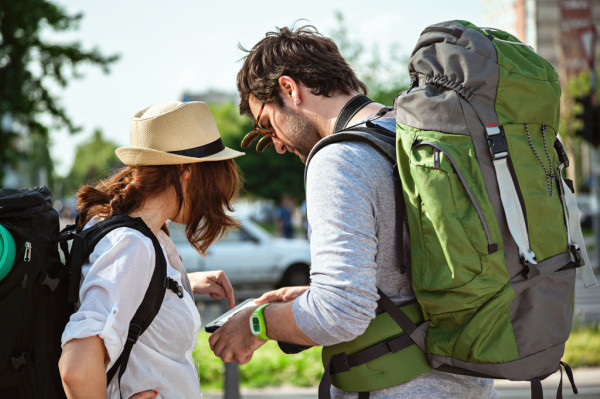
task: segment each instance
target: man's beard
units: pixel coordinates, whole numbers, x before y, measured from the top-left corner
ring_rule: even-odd
[[[321,138],[313,122],[293,109],[283,106],[282,108],[284,119],[284,123],[286,127],[286,135],[290,143],[285,147],[289,151],[295,153],[304,164],[306,161],[310,152],[314,146]]]

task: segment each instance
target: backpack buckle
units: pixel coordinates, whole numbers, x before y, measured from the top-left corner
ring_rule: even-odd
[[[486,132],[486,136],[488,143],[489,149],[493,160],[498,160],[503,159],[508,157],[508,146],[505,137],[504,131],[502,127],[495,124],[489,124],[485,126]]]
[[[524,276],[528,279],[530,279],[539,275],[540,275],[540,272],[536,264],[533,264],[521,257],[521,261],[524,266],[524,270],[523,272]]]
[[[30,365],[34,362],[33,361],[32,355],[28,352],[24,352],[20,355],[11,357],[11,362],[14,370],[19,370],[21,367]]]
[[[582,259],[582,255],[580,247],[578,245],[570,244],[569,247],[570,253],[571,253],[575,268],[579,267],[583,264]]]
[[[331,366],[330,370],[331,374],[335,374],[344,372],[349,371],[351,367],[350,367],[346,353],[344,352],[332,356],[330,360]]]
[[[60,278],[52,278],[47,272],[41,284],[42,285],[47,285],[51,292],[54,292],[58,286],[61,280]]]
[[[142,329],[140,325],[133,323],[131,323],[129,327],[127,339],[127,341],[131,341],[132,343],[136,343],[138,339],[142,332]]]

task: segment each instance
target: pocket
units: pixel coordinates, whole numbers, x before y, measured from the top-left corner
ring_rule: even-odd
[[[489,202],[470,137],[432,132],[420,132],[411,145],[410,154],[410,168],[420,206],[420,224],[422,248],[415,253],[422,259],[414,259],[413,264],[420,268],[422,272],[413,273],[416,286],[429,290],[444,290],[457,288],[468,283],[483,271],[481,257],[497,252],[501,243],[499,231],[492,208]]]
[[[567,236],[563,208],[557,183],[558,169],[559,162],[557,153],[554,148],[556,137],[554,130],[550,127],[538,124],[530,124],[514,123],[503,125],[504,131],[511,156],[516,188],[521,200],[527,227],[530,247],[539,262],[567,251]]]

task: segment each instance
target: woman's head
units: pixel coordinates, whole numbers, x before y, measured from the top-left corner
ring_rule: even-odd
[[[209,245],[229,228],[238,224],[226,211],[233,211],[231,203],[237,194],[241,184],[237,166],[232,159],[244,154],[224,147],[215,124],[205,103],[191,103],[171,103],[157,104],[137,113],[131,120],[130,133],[130,146],[117,149],[117,154],[126,166],[95,186],[83,186],[78,193],[79,229],[96,214],[103,217],[121,214],[128,214],[142,208],[147,200],[158,197],[168,199],[165,205],[170,211],[170,219],[186,224],[186,237],[202,254]]]

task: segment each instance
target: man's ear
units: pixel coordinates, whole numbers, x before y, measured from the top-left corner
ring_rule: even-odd
[[[298,99],[299,93],[299,85],[294,79],[286,75],[282,75],[284,76],[279,77],[278,82],[281,96],[284,101],[289,100],[295,103]]]

